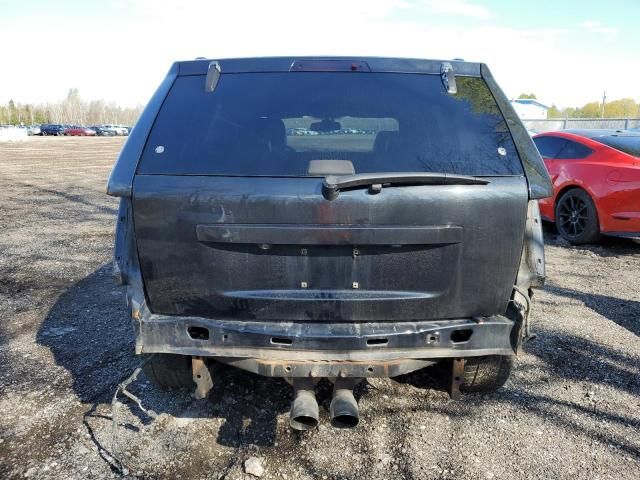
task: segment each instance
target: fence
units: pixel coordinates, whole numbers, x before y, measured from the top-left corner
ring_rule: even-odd
[[[564,129],[618,129],[623,130],[640,128],[640,118],[631,119],[627,118],[567,118],[565,119],[522,119],[523,123],[528,130],[539,133]]]

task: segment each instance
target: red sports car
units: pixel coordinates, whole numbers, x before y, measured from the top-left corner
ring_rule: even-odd
[[[640,237],[640,133],[616,130],[565,130],[537,135],[533,139],[544,160],[554,185],[554,197],[538,201],[543,219],[554,221],[561,236],[574,244],[592,243],[598,240],[601,234],[635,238]]]

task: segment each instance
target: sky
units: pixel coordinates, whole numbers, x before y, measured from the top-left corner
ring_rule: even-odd
[[[600,101],[605,89],[609,100],[626,97],[640,101],[640,0],[319,0],[222,1],[206,0],[0,0],[0,103],[13,99],[24,104],[61,100],[71,87],[78,88],[82,99],[104,99],[127,107],[146,103],[173,61],[199,57],[216,58],[286,55],[394,56],[439,59],[459,58],[487,63],[506,94],[513,98],[524,92],[535,93],[544,104],[562,107],[580,106],[590,101]]]

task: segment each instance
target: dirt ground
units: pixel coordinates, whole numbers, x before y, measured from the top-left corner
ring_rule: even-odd
[[[131,388],[157,416],[149,417],[128,400],[118,410],[117,443],[114,448],[110,403],[117,383],[128,376],[137,363],[121,288],[114,285],[109,271],[117,201],[104,195],[106,179],[123,138],[32,138],[24,144],[0,144],[0,478],[106,478],[123,476],[112,456],[115,451],[127,466],[126,475],[145,478],[216,479],[253,478],[244,473],[243,460],[257,456],[269,479],[387,479],[391,478],[490,479],[639,479],[640,471],[640,244],[613,239],[595,247],[574,248],[558,240],[552,230],[546,231],[548,284],[536,297],[533,329],[539,336],[527,344],[506,387],[492,396],[468,395],[461,401],[451,401],[440,384],[432,379],[433,388],[423,388],[427,374],[416,374],[393,380],[371,380],[360,388],[361,425],[351,430],[333,429],[328,422],[329,386],[320,384],[321,427],[301,435],[288,429],[288,415],[291,393],[287,383],[226,368],[216,375],[213,394],[207,401],[196,401],[188,391],[171,395],[155,389],[143,377]]]

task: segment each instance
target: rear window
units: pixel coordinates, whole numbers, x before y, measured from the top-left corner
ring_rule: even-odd
[[[634,136],[610,136],[592,138],[596,141],[628,154],[633,156],[640,157],[640,135]]]
[[[417,74],[317,72],[296,72],[292,73],[260,73],[222,74],[214,92],[205,92],[205,76],[186,76],[177,78],[159,113],[144,150],[138,173],[155,174],[306,176],[311,160],[349,160],[357,173],[408,172],[441,172],[472,175],[522,175],[522,167],[510,134],[493,97],[482,79],[473,77],[457,77],[458,94],[447,94],[438,75]]]

